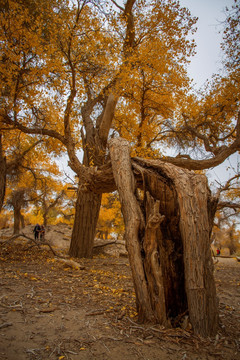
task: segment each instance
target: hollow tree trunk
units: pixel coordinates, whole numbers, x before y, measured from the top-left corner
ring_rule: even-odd
[[[99,213],[101,202],[101,194],[96,194],[92,192],[86,192],[78,191],[78,194],[75,209],[75,217],[70,246],[69,253],[70,256],[79,258],[83,257],[87,258],[91,258],[93,254],[93,245]]]
[[[6,187],[6,159],[4,156],[2,148],[1,137],[1,133],[0,136],[0,173],[0,213],[2,208],[4,200]]]
[[[159,301],[164,307],[161,311],[165,311],[165,317],[168,322],[176,326],[187,311],[187,298],[185,288],[183,251],[182,241],[179,230],[180,212],[177,194],[173,183],[170,178],[151,169],[142,169],[142,175],[144,179],[143,185],[144,195],[144,201],[143,205],[146,222],[145,234],[142,240],[145,258],[144,263],[147,259],[151,259],[150,264],[148,261],[148,267],[145,265],[147,277],[151,279],[151,286],[154,291],[151,296],[154,300],[159,298],[158,284],[160,278],[164,291],[164,297]],[[151,224],[156,214],[162,218],[155,230]],[[161,318],[158,314],[156,321],[162,323]],[[139,168],[134,164],[135,171]],[[151,234],[154,230],[155,237]],[[155,301],[154,308],[158,303]]]
[[[166,326],[168,325],[167,312],[167,306],[165,296],[165,288],[164,283],[163,270],[161,262],[159,255],[159,251],[157,237],[158,236],[157,231],[160,225],[164,220],[164,216],[160,215],[159,211],[159,207],[160,203],[158,199],[155,203],[155,201],[147,191],[145,200],[146,206],[146,212],[145,216],[146,220],[145,233],[143,240],[143,247],[144,255],[143,259],[144,269],[146,276],[149,293],[151,304],[151,306],[155,313],[155,317],[156,321]]]
[[[180,219],[179,226],[183,247],[184,268],[185,280],[185,288],[187,296],[188,308],[191,323],[195,332],[196,333],[203,336],[214,335],[218,327],[218,310],[216,294],[216,289],[213,274],[213,264],[211,255],[210,240],[211,228],[209,212],[209,208],[210,190],[209,190],[206,177],[176,167],[169,164],[164,164],[161,169],[169,177],[173,180],[177,192],[180,211]]]
[[[134,171],[142,176],[144,199],[140,207],[136,197],[135,183],[130,160],[128,145],[124,139],[113,139],[110,143],[110,152],[114,177],[119,192],[126,229],[126,240],[135,288],[140,321],[153,321],[166,325],[176,326],[182,316],[188,313],[195,333],[205,337],[216,333],[218,325],[218,312],[210,246],[211,224],[208,223],[213,214],[209,214],[210,194],[205,177],[159,161],[133,161]]]

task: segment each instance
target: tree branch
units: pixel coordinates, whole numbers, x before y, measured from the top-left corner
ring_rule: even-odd
[[[236,151],[240,150],[240,143],[239,145],[237,141],[234,141],[233,144],[228,147],[224,146],[220,148],[217,154],[213,157],[209,159],[198,160],[182,158],[180,157],[171,157],[167,156],[160,159],[162,161],[166,162],[171,163],[177,166],[191,170],[202,170],[211,168],[221,164],[222,163],[231,155],[235,153]]]
[[[101,121],[99,129],[99,136],[104,146],[106,146],[108,135],[110,130],[114,115],[119,96],[117,96],[112,93],[111,92],[108,96],[106,104]],[[134,44],[135,34],[134,23],[134,19],[132,11],[133,10],[133,6],[136,0],[127,0],[125,6],[123,15],[125,16],[126,22],[126,34],[123,47],[124,51],[125,59],[125,62],[129,56]],[[116,79],[120,76],[121,72]]]
[[[224,208],[229,208],[235,210],[235,212],[240,209],[240,205],[239,203],[235,203],[226,201],[220,201],[218,204],[217,209],[220,210]]]
[[[39,140],[34,143],[27,149],[21,154],[17,154],[16,158],[13,160],[9,162],[7,162],[7,173],[10,173],[12,168],[15,168],[21,166],[21,162],[24,158],[26,154],[30,152],[33,148],[43,141],[44,140]]]
[[[45,135],[54,138],[58,140],[64,145],[66,146],[66,142],[64,136],[63,136],[59,133],[57,131],[44,128],[41,128],[25,126],[21,124],[17,121],[12,120],[9,115],[5,114],[2,118],[4,123],[9,125],[13,127],[9,129],[18,129],[23,132],[27,134],[40,135]]]
[[[114,0],[111,0],[112,3],[122,11],[124,11],[124,8],[117,4],[118,3]]]
[[[219,197],[221,193],[230,189],[232,181],[233,181],[240,178],[240,174],[238,174],[234,176],[228,180],[224,186],[220,186],[218,190],[217,195]]]

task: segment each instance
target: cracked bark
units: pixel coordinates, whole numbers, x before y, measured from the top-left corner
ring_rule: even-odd
[[[125,236],[136,295],[137,307],[140,321],[160,323],[166,326],[177,326],[180,318],[187,313],[195,333],[204,336],[214,335],[218,327],[218,310],[210,247],[211,219],[210,193],[206,177],[175,166],[159,161],[157,166],[151,167],[151,161],[131,161],[129,153],[128,143],[122,139],[112,139],[109,146],[114,179],[119,193],[126,229]],[[134,178],[134,173],[142,177],[141,190],[143,194],[142,200],[138,200],[136,186],[141,183]]]
[[[2,135],[0,133],[0,211],[1,211],[3,204],[5,195],[6,185],[6,159],[3,152],[1,139]]]

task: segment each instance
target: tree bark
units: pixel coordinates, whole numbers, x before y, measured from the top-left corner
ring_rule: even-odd
[[[1,133],[0,136],[0,213],[4,202],[6,186],[6,159],[4,156],[2,146],[1,137]]]
[[[194,330],[198,334],[202,336],[214,335],[217,331],[218,325],[218,307],[216,293],[216,289],[213,274],[213,265],[210,246],[211,242],[210,238],[211,228],[211,224],[209,224],[209,205],[210,191],[208,187],[206,176],[196,174],[165,163],[163,168],[167,175],[173,179],[178,196],[180,211],[180,220],[179,227],[183,244],[185,283],[190,320]]]
[[[115,141],[111,141],[109,145],[112,167],[115,180],[119,193],[125,225],[125,231],[126,245],[128,252],[131,269],[133,277],[133,281],[136,295],[136,303],[140,322],[147,321],[153,322],[155,320],[145,276],[144,268],[141,255],[141,248],[139,240],[139,233],[144,226],[144,222],[140,207],[135,196],[136,184],[132,173],[129,152],[129,146],[127,142],[123,142],[116,138]],[[120,141],[119,145],[115,146],[117,141]]]
[[[47,213],[44,212],[43,215],[43,224],[45,228],[46,228],[48,224],[47,217]]]
[[[23,214],[20,214],[20,216],[21,228],[24,229],[25,227],[25,219]]]
[[[20,230],[21,218],[21,207],[16,204],[14,207],[14,232],[12,233],[16,234],[19,234]]]
[[[158,322],[165,325],[168,325],[167,316],[166,298],[165,297],[164,282],[162,266],[159,255],[158,241],[157,236],[157,230],[164,219],[166,217],[159,214],[159,207],[160,203],[158,199],[155,203],[155,201],[147,191],[146,196],[146,219],[147,221],[145,229],[145,234],[143,242],[144,257],[143,259],[144,269],[146,276],[151,304],[152,309],[154,309],[156,313],[155,317]]]
[[[96,194],[92,192],[83,192],[79,189],[75,209],[75,217],[70,246],[69,253],[70,256],[80,258],[84,257],[87,258],[92,258],[93,254],[93,246],[99,213],[101,202],[101,194]]]
[[[218,310],[215,285],[213,275],[213,266],[210,248],[210,242],[211,224],[209,220],[212,216],[210,196],[210,191],[208,187],[206,177],[160,161],[156,162],[135,160],[131,163],[127,141],[120,139],[112,139],[109,146],[114,178],[118,189],[126,228],[125,234],[136,295],[138,312],[140,321],[152,321],[160,323],[166,326],[177,326],[182,316],[188,314],[195,333],[204,336],[214,335],[218,327]],[[137,199],[136,181],[133,174],[132,165],[136,174],[142,176],[143,199]]]
[[[14,214],[14,234],[19,234],[20,230],[20,226],[22,221],[23,215],[21,214],[21,210],[25,204],[25,189],[19,188],[18,190],[14,191],[13,190],[12,197],[9,201],[9,202],[13,208]]]

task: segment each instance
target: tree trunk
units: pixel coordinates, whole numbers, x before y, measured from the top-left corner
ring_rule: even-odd
[[[6,186],[6,159],[4,156],[2,148],[1,135],[0,133],[0,169],[0,213],[4,202]]]
[[[20,230],[21,218],[21,207],[18,206],[14,206],[14,232],[12,233],[17,234],[19,234]]]
[[[136,182],[133,175],[127,142],[122,139],[113,139],[110,143],[110,152],[114,177],[119,193],[126,229],[126,241],[136,294],[138,312],[140,321],[153,321],[164,325],[179,326],[179,321],[184,315],[188,314],[195,333],[204,336],[215,335],[218,325],[218,312],[210,246],[211,225],[209,221],[212,215],[210,207],[210,192],[207,185],[206,177],[159,161],[148,160],[144,161],[136,160],[132,162],[135,174],[142,176],[142,187],[143,191],[141,205],[137,198]]]
[[[43,224],[45,228],[47,227],[48,223],[48,215],[47,211],[43,208]]]
[[[209,224],[209,214],[210,190],[209,190],[206,177],[172,166],[166,164],[163,168],[167,175],[172,178],[178,195],[178,199],[180,210],[180,220],[179,227],[183,245],[185,284],[190,320],[196,334],[203,336],[213,335],[216,334],[218,326],[218,308],[217,303],[216,290],[213,273],[213,264],[210,244],[211,224]]]
[[[25,227],[25,220],[24,215],[20,214],[20,216],[21,228],[24,229]]]
[[[13,208],[14,212],[14,234],[18,234],[20,231],[20,229],[21,221],[23,217],[21,213],[21,209],[22,209],[25,203],[25,198],[24,200],[25,194],[25,189],[19,188],[18,190],[14,191],[13,191],[12,195],[11,204]]]
[[[96,194],[92,192],[86,192],[78,191],[78,194],[75,209],[75,217],[71,240],[70,248],[69,253],[70,256],[79,258],[83,257],[88,258],[92,258],[93,254],[93,245],[99,213],[101,202],[101,194]]]
[[[158,238],[158,229],[165,217],[159,214],[159,207],[160,203],[158,199],[155,203],[155,201],[147,191],[145,200],[146,204],[146,212],[145,216],[146,220],[145,234],[143,240],[143,246],[144,256],[142,260],[144,265],[144,269],[146,276],[151,304],[152,309],[155,311],[155,317],[156,321],[164,325],[168,325],[167,312],[167,306],[166,302],[164,284],[163,269],[159,255]]]
[[[143,219],[140,207],[135,196],[136,186],[134,178],[131,169],[131,165],[129,153],[129,146],[127,142],[120,143],[117,147],[115,142],[111,141],[109,145],[113,172],[115,180],[119,193],[125,225],[125,237],[133,279],[136,296],[136,301],[137,309],[140,321],[148,321],[152,322],[155,321],[154,312],[151,306],[151,300],[149,295],[141,253],[141,246],[139,240],[139,233],[144,227],[144,219]]]
[[[79,181],[77,197],[75,208],[75,216],[69,252],[69,255],[74,257],[81,258],[83,257],[88,258],[92,258],[93,254],[93,246],[97,228],[97,224],[101,203],[102,193],[97,194],[91,191],[82,191],[81,188],[84,185]],[[87,127],[86,136],[82,133],[82,138],[84,150],[83,165],[87,167],[92,166],[100,166],[104,163],[106,148],[107,147],[102,145],[90,119],[90,122]],[[86,114],[84,114],[85,123],[88,123]]]
[[[229,233],[228,231],[229,240],[227,244],[228,250],[229,248],[229,253],[231,256],[236,253],[237,249],[234,239],[235,225],[235,224],[234,222],[230,228]]]

